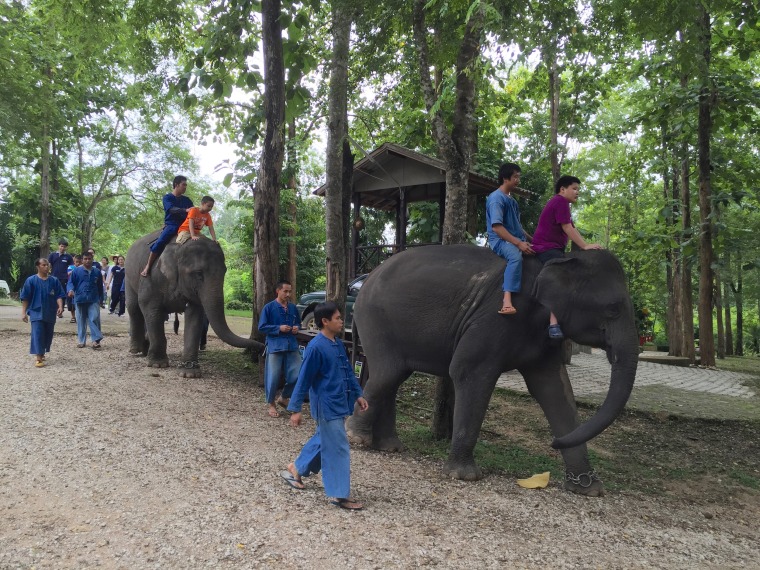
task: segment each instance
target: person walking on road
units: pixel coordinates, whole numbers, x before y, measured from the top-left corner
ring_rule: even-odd
[[[27,278],[19,295],[22,302],[22,322],[31,322],[31,332],[30,353],[36,356],[35,366],[39,368],[45,366],[45,355],[51,348],[56,318],[63,316],[65,292],[58,278],[50,276],[51,265],[47,258],[38,258],[35,263],[38,273]]]

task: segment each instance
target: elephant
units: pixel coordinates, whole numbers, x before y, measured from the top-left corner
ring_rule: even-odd
[[[149,246],[161,232],[154,232],[136,241],[128,251],[125,288],[127,309],[130,317],[130,354],[147,355],[148,366],[161,368],[169,365],[166,349],[166,338],[164,330],[166,314],[185,312],[184,346],[180,376],[191,378],[201,377],[201,369],[197,362],[200,336],[204,310],[211,326],[222,341],[238,348],[253,348],[258,355],[263,349],[263,343],[235,335],[227,325],[224,314],[223,285],[226,269],[223,252],[219,244],[203,236],[196,240],[190,240],[180,245],[173,242],[168,245],[153,266],[148,277],[142,277],[140,273],[148,258]]]
[[[480,480],[482,472],[475,462],[473,452],[492,392],[501,373],[514,369],[520,371],[532,396],[539,402],[554,436],[553,447],[561,450],[566,470],[565,490],[591,496],[603,495],[603,485],[590,466],[585,442],[599,434],[614,421],[630,397],[638,361],[638,341],[633,308],[622,267],[614,255],[605,250],[571,252],[544,265],[531,255],[523,258],[522,293],[514,295],[515,315],[499,315],[505,261],[486,248],[473,245],[432,245],[404,251],[391,257],[368,275],[354,306],[354,336],[358,332],[370,375],[363,390],[370,407],[365,413],[357,409],[347,424],[350,441],[393,452],[402,448],[395,426],[397,389],[413,371],[452,378],[455,394],[453,436],[444,472],[451,477],[466,480]],[[547,337],[550,310],[556,314],[566,337],[581,344],[605,349],[612,366],[610,388],[603,404],[592,418],[580,425],[571,386],[562,359],[562,343]]]

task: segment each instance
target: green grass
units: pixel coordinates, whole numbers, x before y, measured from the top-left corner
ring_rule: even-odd
[[[21,302],[13,300],[8,298],[0,298],[0,306],[21,306]]]
[[[657,496],[680,496],[696,501],[710,500],[721,501],[739,491],[752,493],[760,490],[760,453],[756,435],[760,429],[760,421],[703,419],[658,414],[626,409],[612,426],[588,444],[590,462],[610,492],[634,491]],[[528,395],[498,388],[492,397],[474,454],[477,464],[487,473],[498,473],[509,477],[522,478],[549,470],[554,482],[563,481],[564,464],[560,453],[550,447],[551,437],[546,419],[535,401]],[[397,427],[399,436],[409,452],[443,462],[449,454],[449,442],[435,440],[430,430],[435,382],[430,378],[416,373],[400,387],[397,403]],[[598,405],[579,402],[578,410],[582,421],[596,413]]]
[[[248,310],[241,310],[225,309],[225,315],[228,316],[241,317],[245,318],[252,319],[252,311]]]
[[[716,359],[716,365],[718,369],[753,375],[760,379],[760,356],[728,356],[724,359]]]

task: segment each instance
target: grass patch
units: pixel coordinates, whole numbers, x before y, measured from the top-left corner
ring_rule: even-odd
[[[21,302],[8,298],[1,298],[0,301],[0,306],[12,306],[19,307],[21,306]]]
[[[749,374],[755,376],[760,380],[760,356],[728,356],[724,359],[716,359],[716,365],[718,369],[741,373]]]
[[[225,310],[225,315],[228,316],[240,317],[245,318],[252,319],[252,311],[250,310],[226,309]]]
[[[713,420],[625,410],[614,424],[598,437],[588,443],[589,456],[593,467],[604,481],[606,490],[614,492],[635,491],[651,495],[683,496],[699,502],[725,500],[737,492],[757,492],[760,488],[760,420]],[[476,461],[483,470],[512,477],[526,477],[538,472],[551,471],[554,481],[563,480],[564,464],[560,453],[550,447],[552,438],[544,414],[530,395],[497,388],[492,396],[480,436],[474,452]],[[449,441],[434,441],[430,428],[435,384],[431,377],[415,374],[401,386],[397,403],[397,424],[399,437],[411,452],[443,461],[448,456]],[[578,410],[582,421],[595,414],[598,405],[579,403]]]

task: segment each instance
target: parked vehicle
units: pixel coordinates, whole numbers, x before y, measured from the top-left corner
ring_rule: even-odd
[[[4,296],[5,297],[9,297],[10,295],[10,289],[8,283],[4,280],[0,280],[0,295]]]
[[[301,296],[297,304],[297,308],[301,319],[303,329],[314,331],[318,330],[314,317],[314,310],[317,305],[325,301],[326,295],[325,291],[308,292]],[[344,315],[345,327],[346,331],[351,331],[353,316],[353,307],[356,297],[368,274],[363,274],[350,281],[348,285],[346,304],[346,315]]]

